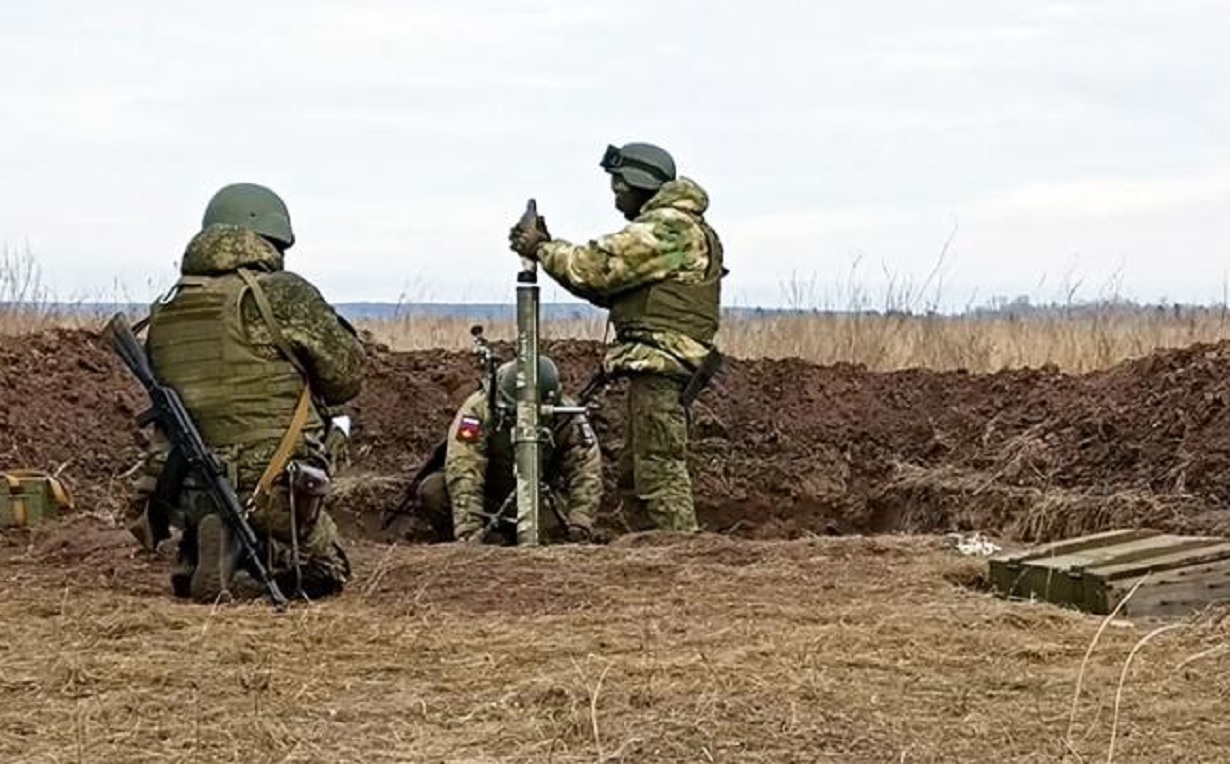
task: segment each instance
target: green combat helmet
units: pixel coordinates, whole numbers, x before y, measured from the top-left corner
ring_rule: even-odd
[[[223,187],[210,199],[203,217],[202,228],[214,224],[226,224],[240,226],[252,230],[286,249],[292,246],[295,240],[287,207],[280,197],[267,187],[250,183],[235,183]]]
[[[544,404],[553,404],[558,403],[559,393],[559,377],[557,368],[554,362],[545,356],[540,355],[538,363],[538,382],[540,402]],[[497,388],[499,396],[498,405],[510,409],[516,406],[516,361],[510,361],[501,365],[497,371]]]
[[[628,185],[636,188],[655,191],[668,181],[676,179],[676,169],[674,161],[670,154],[660,147],[646,143],[629,143],[621,147],[608,146],[600,163],[601,167],[609,173],[620,175]]]

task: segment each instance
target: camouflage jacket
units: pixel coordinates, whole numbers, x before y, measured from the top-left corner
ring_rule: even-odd
[[[514,451],[511,440],[511,421],[501,423],[491,414],[485,392],[480,390],[471,395],[459,409],[450,428],[444,472],[454,520],[455,533],[459,540],[473,535],[483,528],[489,516],[499,511],[507,497],[515,490]],[[554,442],[549,444],[544,462],[544,479],[551,494],[545,497],[571,525],[591,527],[601,499],[602,483],[600,451],[592,427],[584,416],[565,419],[552,429]],[[556,519],[543,517],[543,524],[553,524]],[[565,397],[563,405],[576,405]],[[549,507],[544,507],[544,514],[555,512]]]
[[[546,272],[572,293],[602,307],[609,307],[614,296],[647,284],[670,279],[695,283],[702,280],[709,266],[709,247],[701,223],[708,204],[708,195],[698,184],[686,177],[666,183],[645,205],[638,217],[620,231],[602,236],[585,244],[575,244],[559,239],[541,244],[537,250],[538,259]],[[695,368],[711,349],[680,332],[653,332],[640,343],[634,338],[618,342],[608,351],[604,363],[608,372],[654,372],[674,374],[690,374],[681,359]]]
[[[345,403],[358,395],[363,377],[364,351],[352,327],[336,314],[317,289],[299,275],[283,270],[283,255],[263,238],[247,229],[228,225],[209,225],[189,242],[180,267],[183,276],[223,276],[243,268],[253,271],[268,300],[273,315],[299,364],[307,373],[318,411],[327,419],[328,407]],[[252,489],[277,447],[279,438],[236,447],[226,443],[209,443],[218,455],[232,467],[241,494]],[[144,511],[145,500],[153,490],[166,458],[168,446],[164,439],[156,436],[144,459],[145,465],[137,482],[137,496],[129,515],[135,521]],[[252,298],[244,299],[241,308],[248,337],[255,352],[274,360],[280,354]],[[294,457],[307,457],[329,468],[331,460],[319,419],[306,429]]]
[[[310,385],[319,403],[335,407],[358,396],[363,376],[364,351],[354,329],[334,311],[316,288],[301,276],[283,269],[284,255],[260,236],[247,229],[228,225],[212,225],[202,231],[189,243],[181,265],[182,275],[223,275],[244,268],[258,272],[257,280],[269,301],[274,316],[297,358],[308,372]],[[253,300],[244,300],[243,309],[252,342],[273,360],[278,352]]]

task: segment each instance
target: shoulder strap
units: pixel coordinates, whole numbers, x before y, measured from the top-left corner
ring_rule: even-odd
[[[311,399],[309,388],[306,383],[301,393],[290,423],[279,444],[258,481],[256,492],[256,496],[268,495],[274,482],[286,467],[298,444],[299,437],[308,421]]]
[[[301,374],[304,384],[290,423],[279,444],[258,481],[254,498],[269,494],[274,482],[286,467],[297,446],[301,434],[309,419],[312,400],[308,374],[300,360],[295,356],[274,315],[270,304],[255,275],[247,269],[239,269],[238,272],[252,294],[258,310],[271,335],[274,344],[289,363]]]
[[[293,351],[273,313],[272,308],[263,290],[254,274],[245,268],[237,271],[251,292],[262,319],[268,328],[275,346],[288,362],[292,364],[305,380],[305,384],[309,377],[300,360],[294,355]]]

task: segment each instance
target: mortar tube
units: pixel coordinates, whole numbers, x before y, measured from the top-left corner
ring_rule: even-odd
[[[540,446],[541,442],[538,361],[539,287],[537,283],[536,263],[527,260],[517,278],[516,297],[517,311],[516,404],[516,421],[514,431],[517,527],[517,545],[522,546],[537,546],[539,542],[539,515],[541,476]]]

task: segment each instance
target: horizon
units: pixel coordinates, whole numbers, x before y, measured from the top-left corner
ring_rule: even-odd
[[[169,7],[142,0],[98,6],[85,0],[52,0],[0,8],[0,63],[22,73],[0,105],[0,244],[7,253],[34,252],[50,292],[68,299],[119,293],[150,299],[174,281],[174,265],[212,192],[229,181],[262,181],[287,199],[299,239],[287,262],[335,302],[491,302],[509,298],[516,266],[504,237],[528,196],[535,196],[555,235],[581,241],[620,227],[598,159],[607,143],[660,142],[711,195],[710,219],[728,247],[727,304],[743,306],[841,305],[903,289],[947,310],[1023,294],[1036,302],[1118,296],[1142,302],[1213,304],[1224,301],[1230,270],[1230,109],[1219,52],[1230,33],[1230,7],[1210,0],[1176,0],[1166,5],[1108,0],[1003,4],[958,0],[935,5],[883,0],[838,9],[770,0],[750,15],[734,4],[634,0],[616,7],[590,0],[461,0],[445,7],[425,2],[309,0],[251,5],[229,0]],[[568,301],[544,278],[544,300]]]

